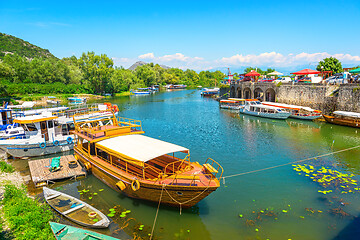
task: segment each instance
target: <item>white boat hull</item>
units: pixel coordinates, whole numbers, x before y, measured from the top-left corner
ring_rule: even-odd
[[[291,118],[304,120],[308,120],[312,121],[313,120],[321,117],[321,115],[304,116],[297,115],[290,115],[289,117]]]
[[[221,106],[220,104],[220,108],[225,109],[236,110],[240,110],[241,107],[242,109],[242,106]]]
[[[45,155],[69,151],[73,149],[73,142],[70,143],[66,140],[61,140],[63,141],[59,141],[59,145],[55,146],[52,141],[51,143],[50,141],[46,142],[46,147],[42,148],[40,147],[40,143],[32,144],[16,144],[0,145],[0,148],[8,154],[12,156],[17,158],[30,157],[40,156]]]
[[[291,114],[287,112],[271,113],[257,112],[249,111],[244,108],[242,108],[241,110],[240,108],[240,113],[255,116],[266,118],[277,119],[287,119]]]

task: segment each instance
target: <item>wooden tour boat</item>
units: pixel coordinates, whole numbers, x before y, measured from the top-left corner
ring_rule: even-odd
[[[46,187],[43,187],[44,197],[46,201],[52,208],[65,217],[80,225],[93,228],[106,228],[110,225],[110,220],[101,212],[95,208],[88,204],[76,198],[60,192],[50,189]]]
[[[59,240],[117,240],[119,239],[113,237],[102,234],[88,230],[75,227],[63,224],[53,222],[49,222],[51,228],[56,239]]]
[[[332,115],[323,115],[323,116],[328,123],[330,123],[340,125],[353,127],[360,128],[360,113],[343,111],[334,111]]]
[[[197,162],[190,162],[189,149],[142,135],[143,133],[140,121],[113,116],[110,123],[106,120],[90,121],[86,124],[77,122],[77,118],[82,117],[74,115],[75,133],[77,137],[74,148],[75,157],[83,163],[85,167],[106,184],[117,191],[133,198],[141,199],[173,206],[178,206],[186,208],[193,206],[220,186],[219,180],[223,172],[223,168],[215,161],[208,158],[203,166]],[[186,156],[180,159],[180,155]]]

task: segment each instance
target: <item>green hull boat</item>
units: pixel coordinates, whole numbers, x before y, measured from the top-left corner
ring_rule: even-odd
[[[119,239],[109,236],[95,232],[62,224],[53,222],[49,222],[52,230],[56,239],[59,240],[119,240]]]

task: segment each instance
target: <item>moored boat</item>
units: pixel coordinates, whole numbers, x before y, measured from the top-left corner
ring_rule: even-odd
[[[291,113],[280,108],[261,104],[261,102],[256,99],[246,99],[244,107],[240,109],[240,113],[255,116],[267,118],[278,119],[287,119],[291,114]]]
[[[95,208],[88,204],[76,198],[61,192],[50,189],[46,187],[43,187],[44,198],[49,205],[56,211],[60,214],[72,221],[80,225],[93,228],[106,228],[110,225],[110,220],[101,212]]]
[[[100,126],[99,121],[94,121],[88,122],[94,127],[81,127],[81,123],[77,123],[77,118],[82,116],[74,116],[75,129],[74,133],[78,136],[75,144],[74,151],[75,157],[83,163],[88,170],[105,183],[116,191],[121,192],[130,197],[150,201],[173,206],[180,206],[186,208],[194,205],[215,190],[220,186],[219,179],[221,178],[223,171],[222,167],[215,161],[208,158],[203,166],[197,162],[190,162],[189,150],[186,148],[142,135],[143,133],[140,121],[122,118],[112,118],[113,125]],[[181,158],[181,154],[186,156]]]
[[[149,95],[153,92],[149,89],[151,88],[138,88],[138,89],[134,91],[135,90],[130,90],[130,92],[134,95]]]
[[[202,96],[211,96],[219,94],[220,89],[218,88],[204,88],[203,90],[202,88],[201,95]]]
[[[333,115],[327,115],[323,114],[324,119],[329,123],[346,126],[354,127],[359,128],[360,126],[360,113],[343,111],[335,111],[331,114]]]
[[[102,234],[88,230],[75,227],[63,224],[53,222],[49,222],[51,228],[54,235],[57,240],[117,240],[119,239],[113,237]]]
[[[312,121],[313,120],[321,117],[321,111],[313,109],[309,107],[300,106],[294,105],[285,104],[281,103],[267,102],[262,102],[263,105],[274,106],[272,107],[282,108],[290,111],[291,115],[288,117],[292,118],[304,120],[308,120]]]
[[[245,99],[229,99],[225,100],[220,100],[219,104],[220,106],[220,108],[234,110],[239,110],[243,107],[245,103]]]
[[[68,100],[70,104],[79,104],[86,103],[87,99],[84,97],[69,97]]]

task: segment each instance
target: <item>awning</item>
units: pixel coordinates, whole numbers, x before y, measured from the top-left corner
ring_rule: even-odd
[[[339,111],[334,111],[333,114],[339,115],[347,117],[360,118],[360,113],[353,112]]]
[[[276,71],[275,71],[267,74],[265,75],[275,75],[275,76],[279,75],[283,75],[284,74]]]
[[[318,74],[322,73],[319,71],[308,69],[303,69],[303,70],[296,72],[291,73],[291,74],[298,75],[303,75],[314,74]]]
[[[99,148],[107,152],[112,155],[117,156],[123,159],[123,160],[132,161],[146,162],[160,156],[171,153],[176,152],[183,152],[188,153],[189,149],[177,145],[152,138],[142,135],[124,135],[100,141],[95,145]]]
[[[360,68],[357,68],[355,69],[348,71],[351,73],[360,73]]]
[[[247,76],[259,76],[262,75],[254,70],[252,70],[248,73],[244,75]]]

